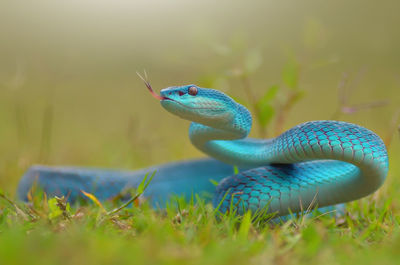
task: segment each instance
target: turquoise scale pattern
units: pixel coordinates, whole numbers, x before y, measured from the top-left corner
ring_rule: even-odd
[[[270,212],[276,212],[280,215],[289,214],[289,208],[293,212],[298,212],[306,208],[313,202],[320,207],[342,203],[363,197],[373,192],[383,183],[388,171],[388,159],[385,146],[381,139],[373,132],[362,127],[344,122],[328,121],[315,121],[299,125],[286,132],[268,144],[265,151],[270,160],[271,165],[248,170],[222,180],[217,189],[217,196],[213,199],[216,207],[224,199],[220,208],[223,212],[236,209],[240,213],[248,209],[255,210],[266,209]]]

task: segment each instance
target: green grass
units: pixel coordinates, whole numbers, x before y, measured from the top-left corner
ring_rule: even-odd
[[[327,215],[322,215],[315,211],[309,216],[302,216],[285,222],[275,223],[267,222],[262,218],[246,213],[243,217],[232,214],[221,214],[209,204],[199,199],[197,203],[187,202],[180,198],[171,199],[165,210],[153,210],[147,203],[112,211],[117,206],[108,201],[104,205],[92,204],[70,206],[59,198],[46,198],[42,192],[34,192],[29,204],[16,204],[3,194],[0,203],[0,264],[102,264],[300,264],[398,264],[400,257],[400,203],[395,192],[399,185],[391,181],[390,185],[386,185],[377,193],[367,198],[347,204],[345,215],[337,218]],[[138,189],[139,193],[146,185]]]

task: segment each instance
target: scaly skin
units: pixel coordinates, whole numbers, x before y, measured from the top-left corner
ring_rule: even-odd
[[[136,187],[146,171],[157,169],[157,174],[145,194],[154,204],[162,207],[170,194],[182,194],[189,198],[192,193],[215,192],[208,179],[220,181],[213,198],[214,207],[222,201],[220,210],[226,212],[233,206],[241,213],[249,209],[255,211],[266,208],[280,216],[287,215],[290,211],[295,213],[307,208],[312,203],[320,207],[338,204],[361,198],[377,190],[383,183],[388,171],[388,161],[387,152],[383,142],[376,134],[365,128],[349,123],[334,121],[313,121],[296,126],[276,138],[264,140],[247,138],[252,122],[249,111],[226,95],[216,90],[201,88],[194,85],[187,86],[173,87],[162,90],[160,96],[156,96],[167,111],[184,119],[192,121],[189,132],[190,140],[197,148],[215,159],[197,160],[168,164],[136,172],[107,171],[86,169],[37,167],[31,168],[24,176],[19,186],[18,194],[21,199],[26,199],[26,194],[33,182],[34,176],[38,176],[37,183],[51,195],[65,195],[70,192],[70,199],[74,201],[79,195],[79,190],[84,190],[94,193],[100,199],[106,199],[116,195],[125,187]],[[244,169],[238,174],[232,176],[232,169],[230,165],[236,165]]]

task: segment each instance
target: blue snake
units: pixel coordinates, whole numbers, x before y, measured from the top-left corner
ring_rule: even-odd
[[[94,194],[99,200],[105,200],[115,197],[128,187],[137,187],[146,173],[156,170],[156,175],[143,195],[156,207],[163,207],[172,194],[181,195],[188,199],[194,194],[213,194],[212,204],[224,213],[234,207],[240,214],[247,210],[256,211],[264,209],[279,216],[300,212],[311,204],[321,207],[339,204],[358,199],[373,193],[384,183],[388,170],[388,155],[383,141],[373,132],[358,125],[337,121],[312,121],[301,124],[272,139],[255,139],[247,137],[253,124],[250,112],[242,105],[218,90],[203,88],[194,85],[176,86],[161,90],[160,95],[156,94],[147,82],[147,87],[167,111],[183,119],[191,121],[189,132],[189,138],[193,145],[212,158],[175,162],[136,171],[129,171],[66,167],[33,166],[23,176],[18,187],[18,197],[23,200],[27,200],[27,194],[34,183],[42,188],[49,196],[64,195],[72,202],[83,196],[81,190]],[[234,174],[233,165],[238,166],[241,172]],[[217,188],[210,180],[219,182]]]

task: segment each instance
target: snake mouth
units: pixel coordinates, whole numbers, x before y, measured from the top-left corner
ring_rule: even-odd
[[[166,101],[171,101],[180,105],[184,107],[185,108],[195,110],[224,110],[224,108],[222,107],[195,107],[189,106],[171,98],[163,96],[159,96],[163,98],[163,99],[160,100],[161,102]]]

